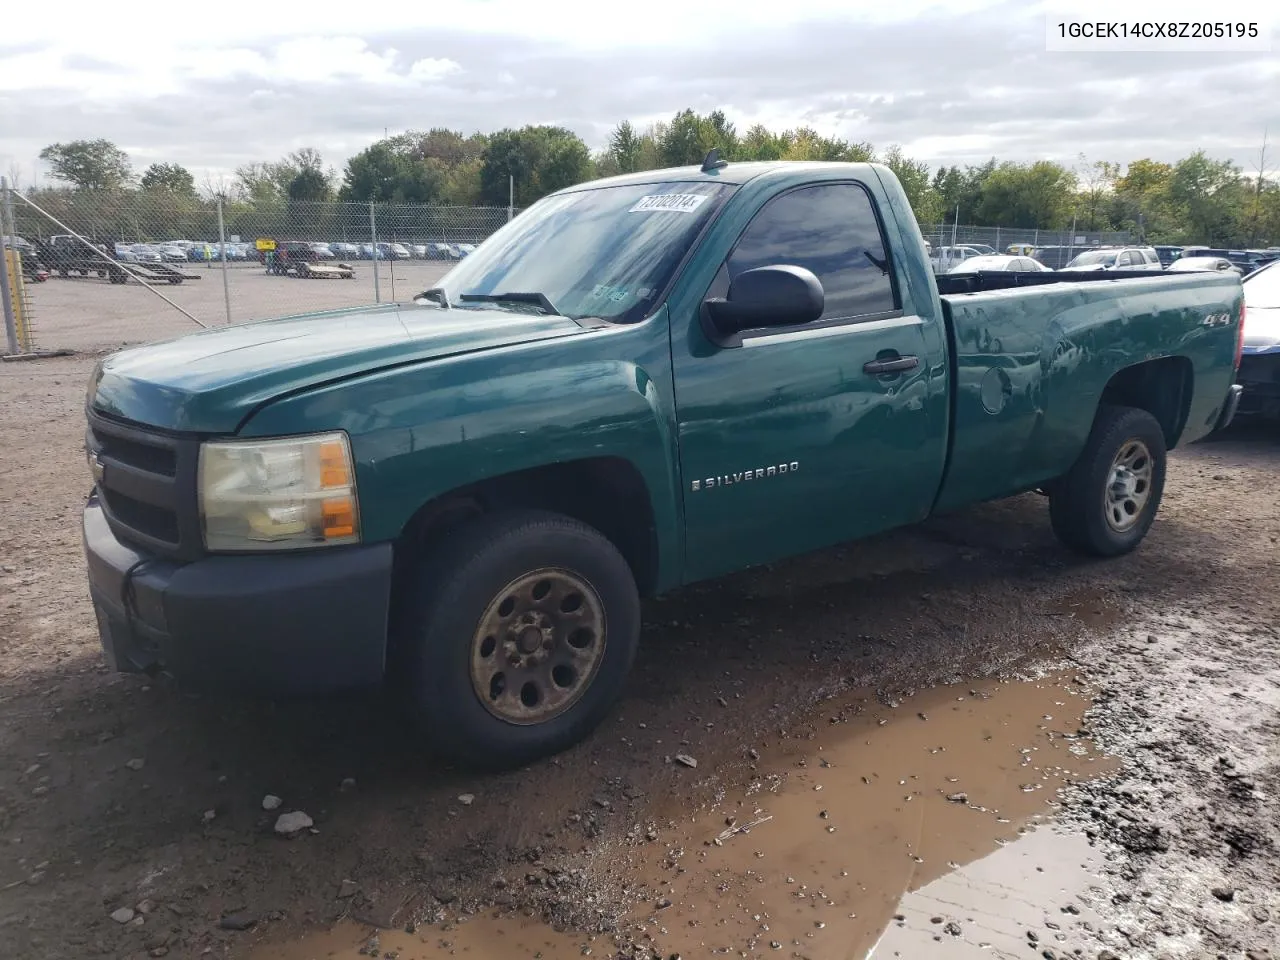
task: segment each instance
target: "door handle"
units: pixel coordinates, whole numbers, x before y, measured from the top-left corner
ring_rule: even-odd
[[[892,359],[871,361],[864,364],[863,369],[866,374],[873,375],[880,375],[899,372],[915,368],[920,364],[917,356],[907,355]]]

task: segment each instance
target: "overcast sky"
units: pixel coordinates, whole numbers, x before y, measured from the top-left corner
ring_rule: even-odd
[[[654,0],[610,9],[599,0],[400,0],[365,2],[119,4],[66,0],[53,6],[29,2],[7,4],[0,33],[0,173],[18,172],[28,186],[41,147],[57,141],[104,136],[128,150],[138,171],[153,161],[177,161],[192,170],[198,182],[253,160],[274,159],[300,146],[316,146],[332,166],[389,132],[442,126],[470,132],[541,122],[568,126],[597,149],[622,118],[642,126],[689,105],[700,112],[723,108],[742,130],[757,120],[777,129],[801,125],[882,148],[895,143],[932,166],[1000,159],[1154,159],[1173,160],[1199,147],[1253,169],[1266,124],[1274,146],[1268,167],[1280,167],[1280,39],[1267,51],[1199,53],[1046,53],[1046,10],[1037,2],[878,0],[734,0]],[[1168,18],[1173,0],[1105,1],[1111,16]],[[1261,17],[1275,0],[1239,0],[1223,5],[1195,2],[1195,9],[1240,20]]]

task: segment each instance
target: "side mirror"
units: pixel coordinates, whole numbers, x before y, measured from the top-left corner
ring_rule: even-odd
[[[707,315],[722,338],[732,338],[740,343],[740,331],[756,328],[797,326],[813,322],[822,317],[825,307],[825,295],[819,278],[807,268],[791,265],[769,265],[745,271],[732,280],[726,297],[708,299],[704,304]]]

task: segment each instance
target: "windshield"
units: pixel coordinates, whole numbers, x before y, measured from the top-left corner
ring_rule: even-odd
[[[1272,265],[1261,269],[1245,279],[1243,283],[1245,305],[1252,309],[1280,309],[1280,266]]]
[[[439,282],[454,307],[495,306],[492,302],[467,303],[464,295],[541,294],[561,313],[574,319],[596,317],[616,322],[637,322],[651,312],[690,246],[732,188],[712,182],[668,182],[597,188],[546,197],[496,232]],[[529,306],[512,303],[512,308],[529,310]]]
[[[1118,251],[1094,251],[1081,254],[1074,258],[1067,266],[1073,266],[1092,265],[1099,264],[1105,266],[1109,266],[1113,265],[1118,255]]]

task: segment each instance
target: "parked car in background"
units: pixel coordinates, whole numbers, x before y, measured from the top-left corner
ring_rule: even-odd
[[[1031,256],[1038,261],[1054,270],[1060,270],[1070,261],[1079,254],[1093,248],[1080,246],[1054,245],[1034,247],[1031,252]]]
[[[36,252],[35,245],[21,236],[4,236],[0,238],[0,247],[7,248],[12,248],[25,257],[28,256],[35,256]]]
[[[1087,251],[1077,256],[1061,269],[1074,271],[1089,270],[1158,271],[1163,269],[1156,251],[1150,247],[1125,247],[1119,248]]]
[[[171,243],[161,245],[157,248],[163,262],[188,262],[188,253],[186,249],[176,244]]]
[[[1006,248],[1005,253],[1012,256],[1017,256],[1034,257],[1035,244],[1023,242],[1010,243]]]
[[[428,248],[426,244],[413,244],[408,247],[414,259],[427,259],[428,252]]]
[[[938,251],[936,256],[932,258],[932,263],[935,274],[945,274],[949,272],[956,266],[971,257],[984,255],[979,251],[970,245],[942,246]]]
[[[461,243],[457,245],[460,258],[466,257],[475,251],[476,245],[469,243]]]
[[[1260,264],[1260,258],[1250,251],[1224,248],[1214,248],[1202,246],[1191,246],[1183,248],[1183,257],[1214,257],[1226,259],[1239,268],[1242,274],[1252,273]]]
[[[1180,246],[1170,245],[1155,245],[1153,248],[1156,252],[1161,264],[1166,268],[1182,256],[1184,248]]]
[[[347,242],[334,242],[327,245],[337,259],[360,259],[360,248],[358,244]]]
[[[411,254],[407,247],[400,243],[396,242],[379,242],[378,246],[381,259],[385,259],[404,260],[411,259]]]
[[[953,274],[973,273],[991,271],[1018,272],[1052,272],[1049,268],[1030,257],[1003,255],[996,254],[969,258],[956,266],[948,273]]]
[[[1239,410],[1241,414],[1280,418],[1280,259],[1261,267],[1243,279],[1244,300],[1243,341],[1239,371],[1235,381],[1243,387]]]
[[[307,245],[315,255],[316,260],[324,261],[329,260],[336,259],[336,255],[329,245],[321,242],[312,242]]]
[[[1280,259],[1280,248],[1271,248],[1269,249],[1251,249],[1244,251],[1254,260],[1254,269],[1257,269],[1270,263]]]
[[[134,255],[133,260],[138,263],[159,262],[163,262],[163,258],[159,249],[152,245],[140,243],[134,243],[130,249]]]
[[[428,259],[443,260],[449,260],[456,259],[455,253],[450,244],[443,242],[433,242],[427,244],[428,252]]]
[[[977,251],[981,255],[999,255],[995,248],[985,244],[968,242],[963,246]]]
[[[1167,267],[1168,272],[1190,272],[1201,271],[1224,272],[1233,272],[1239,275],[1243,275],[1245,270],[1223,257],[1197,256],[1180,257]]]

